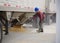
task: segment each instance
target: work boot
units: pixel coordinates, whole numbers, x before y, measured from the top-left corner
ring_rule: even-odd
[[[2,30],[5,32],[5,35],[8,35],[8,31],[7,33],[6,30]]]
[[[42,28],[40,32],[43,32],[43,30]]]
[[[40,33],[40,30],[37,30],[38,33]]]
[[[43,32],[43,30],[42,28],[41,30],[37,30],[37,32],[40,32],[38,33]]]
[[[8,32],[5,32],[5,35],[8,35]]]

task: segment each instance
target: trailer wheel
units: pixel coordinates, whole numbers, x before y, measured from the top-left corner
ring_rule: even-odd
[[[2,31],[2,25],[0,21],[0,43],[2,43],[2,34],[3,36]]]

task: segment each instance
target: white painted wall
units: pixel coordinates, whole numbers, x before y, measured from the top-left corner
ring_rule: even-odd
[[[57,10],[56,10],[57,12],[56,15],[57,13],[56,18],[57,16],[56,21],[56,43],[60,43],[60,0],[56,0],[56,6]]]

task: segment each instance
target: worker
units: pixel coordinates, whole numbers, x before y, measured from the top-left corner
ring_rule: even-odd
[[[8,33],[8,20],[4,18],[3,14],[2,13],[4,12],[0,12],[0,19],[1,23],[5,26],[5,30],[3,31],[5,31],[5,35],[9,34]]]
[[[38,7],[37,7],[33,10],[35,10],[35,14],[37,18],[38,16],[37,21],[37,22],[39,26],[38,25],[39,30],[38,28],[37,32],[43,32],[43,26],[44,14],[40,11]]]

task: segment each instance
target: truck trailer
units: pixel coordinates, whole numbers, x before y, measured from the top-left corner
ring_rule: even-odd
[[[45,4],[46,0],[0,0],[0,13],[4,15],[5,15],[7,16],[3,16],[8,20],[8,22],[14,19],[17,19],[20,25],[22,25],[31,17],[35,14],[34,11],[35,6],[36,7],[40,8],[40,11],[45,12],[47,8],[47,4],[46,3]],[[1,43],[3,35],[3,33],[2,26],[3,26],[1,22],[0,23],[0,43]],[[1,11],[2,11],[2,12],[1,13]],[[53,10],[53,12],[54,12],[54,11]],[[2,13],[3,12],[5,13]]]

